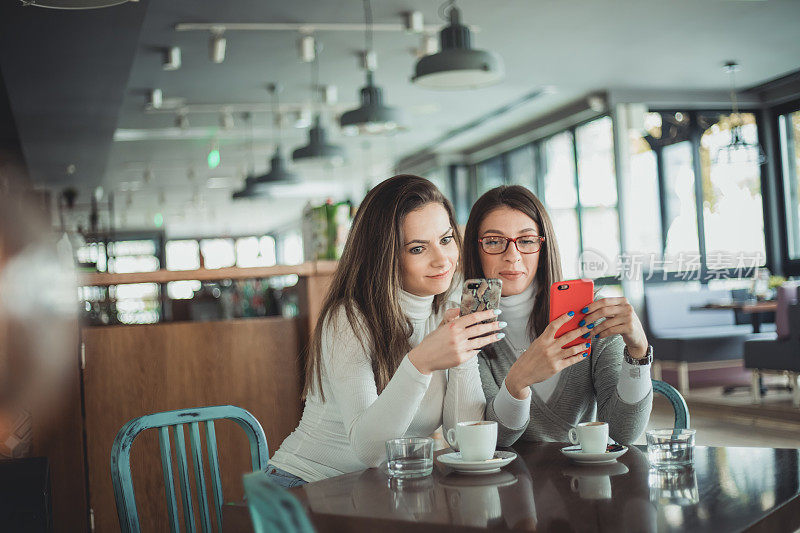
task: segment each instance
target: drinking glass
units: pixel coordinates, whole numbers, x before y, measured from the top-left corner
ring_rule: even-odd
[[[652,468],[649,473],[648,480],[651,502],[661,505],[666,504],[673,504],[681,506],[698,504],[699,500],[699,495],[697,479],[693,466],[689,465],[671,469]]]
[[[386,446],[389,476],[399,478],[410,478],[426,476],[431,474],[433,467],[433,439],[425,437],[408,437],[386,440]]]
[[[665,469],[680,468],[693,462],[694,440],[696,431],[692,429],[656,429],[646,431],[647,448],[649,462],[653,467]]]

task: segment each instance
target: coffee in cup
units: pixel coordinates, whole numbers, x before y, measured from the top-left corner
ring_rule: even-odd
[[[479,461],[491,459],[494,455],[497,439],[497,423],[493,421],[468,421],[464,422],[460,422],[453,428],[448,429],[446,433],[446,439],[451,446],[460,450],[463,460],[468,461]]]
[[[583,452],[590,453],[605,453],[608,440],[608,424],[604,422],[595,421],[597,422],[587,422],[578,424],[575,428],[570,429],[568,436],[571,443],[580,445]]]

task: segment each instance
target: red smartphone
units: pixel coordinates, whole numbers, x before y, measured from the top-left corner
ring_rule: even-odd
[[[570,311],[574,311],[575,315],[555,333],[556,338],[579,327],[578,324],[586,314],[579,311],[592,303],[594,298],[594,288],[593,281],[588,279],[577,279],[552,283],[550,290],[550,305],[549,322]],[[579,337],[561,348],[566,348],[588,342],[583,338]],[[587,349],[590,353],[591,348]]]

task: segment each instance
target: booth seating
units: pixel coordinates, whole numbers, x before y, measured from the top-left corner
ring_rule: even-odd
[[[751,324],[736,324],[734,310],[696,310],[692,309],[709,303],[731,299],[731,291],[700,289],[677,283],[660,285],[645,286],[645,326],[650,342],[654,349],[654,379],[662,379],[662,369],[677,370],[677,388],[683,395],[689,391],[689,371],[694,370],[708,370],[722,368],[741,367],[745,341],[749,339],[775,335],[771,333],[754,335]]]
[[[775,372],[788,374],[789,380],[789,386],[792,391],[793,403],[794,407],[800,407],[800,304],[798,304],[798,282],[788,282],[778,288],[776,319],[777,330],[775,335],[768,339],[753,339],[745,341],[744,350],[745,367],[753,370],[752,381],[753,403],[761,403],[760,385],[762,374],[769,372]]]

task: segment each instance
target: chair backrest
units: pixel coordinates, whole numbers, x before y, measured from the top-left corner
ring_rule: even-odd
[[[244,484],[247,501],[255,533],[313,533],[314,530],[300,503],[288,492],[270,481],[262,471],[244,475]]]
[[[797,303],[798,282],[794,281],[787,281],[777,289],[775,322],[777,335],[779,339],[785,339],[791,336],[789,317],[789,306]]]
[[[688,407],[683,397],[677,389],[665,382],[658,380],[652,380],[653,389],[654,393],[660,393],[668,399],[673,408],[675,416],[674,429],[688,429],[690,426],[690,417]]]
[[[704,305],[716,301],[730,299],[731,295],[730,290],[701,290],[690,288],[667,286],[645,287],[645,297],[646,319],[649,330],[656,335],[679,328],[722,326],[735,325],[735,313],[730,310],[704,310],[692,311],[691,307]]]
[[[200,423],[205,423],[206,446],[218,529],[221,530],[222,492],[214,420],[225,419],[232,420],[244,430],[249,440],[252,470],[262,470],[266,468],[268,459],[268,450],[266,437],[260,424],[252,414],[241,408],[228,405],[170,411],[152,414],[132,419],[121,428],[114,441],[111,454],[111,473],[120,525],[123,533],[140,531],[130,467],[130,451],[134,440],[143,430],[158,429],[162,464],[170,528],[173,533],[179,531],[179,525],[171,456],[169,429],[172,428],[176,444],[176,452],[185,531],[195,532],[195,524],[186,453],[184,425],[189,424],[195,487],[201,526],[204,533],[212,531],[202,458]]]

